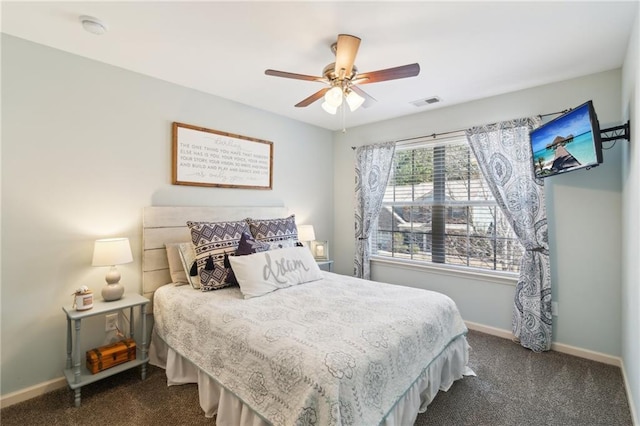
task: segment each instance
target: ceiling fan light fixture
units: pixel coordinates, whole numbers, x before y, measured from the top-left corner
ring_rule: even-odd
[[[343,92],[341,88],[336,86],[327,91],[324,97],[326,103],[330,105],[331,107],[335,108],[339,107],[342,103],[343,99]]]
[[[337,111],[337,107],[335,107],[331,105],[326,101],[324,102],[323,102],[321,106],[326,112],[332,115],[335,115]]]
[[[356,110],[364,103],[365,99],[361,96],[354,92],[351,89],[345,98],[351,112],[353,112]]]

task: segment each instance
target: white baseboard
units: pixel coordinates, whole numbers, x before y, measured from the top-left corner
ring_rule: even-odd
[[[67,386],[67,381],[63,376],[46,382],[4,395],[0,396],[0,408],[4,408],[33,398],[64,387]]]
[[[468,321],[464,321],[468,329],[481,332],[487,334],[503,338],[510,340],[513,340],[514,337],[511,331],[483,325],[478,323]]]
[[[631,397],[632,394],[628,379],[628,378],[624,364],[623,360],[621,367],[627,398],[631,414],[632,421],[634,426],[640,426],[640,418],[638,417],[638,413],[635,406],[634,401]]]
[[[597,352],[560,343],[552,343],[551,349],[555,351],[595,361],[619,367],[622,367],[622,362],[621,358]],[[464,321],[469,329],[511,340],[515,339],[511,331],[488,326],[468,321]]]
[[[622,366],[622,360],[621,358],[597,352],[568,345],[559,343],[552,343],[551,349],[555,351],[579,357],[615,366],[620,367]]]

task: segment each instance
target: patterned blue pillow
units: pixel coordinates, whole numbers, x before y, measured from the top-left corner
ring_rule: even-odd
[[[272,219],[255,219],[247,218],[246,221],[249,226],[251,234],[257,241],[269,244],[271,249],[280,248],[291,247],[295,246],[298,240],[297,235],[297,229],[295,221],[295,215],[293,214],[286,218]]]
[[[196,261],[200,282],[201,291],[211,291],[230,286],[237,282],[228,262],[225,258],[229,255],[233,255],[237,249],[242,235],[249,232],[249,227],[245,221],[222,222],[194,222],[188,221],[187,225],[190,229],[193,244],[195,248]]]
[[[270,248],[269,244],[267,243],[257,241],[248,233],[243,233],[241,238],[237,249],[235,253],[236,256],[248,255],[269,250]]]

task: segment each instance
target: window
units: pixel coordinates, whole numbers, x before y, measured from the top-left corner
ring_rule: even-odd
[[[518,273],[523,249],[494,199],[480,171],[475,158],[464,135],[397,145],[393,165],[372,243],[372,255],[414,260],[437,264],[445,264],[499,271]]]

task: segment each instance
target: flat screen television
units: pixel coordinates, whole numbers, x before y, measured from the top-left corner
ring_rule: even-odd
[[[530,132],[530,139],[535,177],[544,178],[580,169],[587,169],[598,166],[602,161],[602,145],[599,125],[592,101],[588,101],[581,105],[544,124]]]

